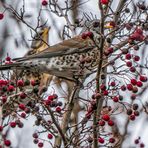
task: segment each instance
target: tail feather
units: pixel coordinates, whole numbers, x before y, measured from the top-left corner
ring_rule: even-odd
[[[17,68],[15,69],[19,68],[20,70],[21,66],[21,63],[14,63],[10,64],[0,65],[0,71],[5,70],[9,70],[14,69]]]

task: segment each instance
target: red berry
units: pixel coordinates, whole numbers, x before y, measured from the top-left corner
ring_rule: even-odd
[[[9,140],[4,140],[4,144],[7,146],[10,146],[11,145],[11,141]]]
[[[8,55],[6,58],[6,61],[11,61],[11,59]]]
[[[81,37],[82,39],[86,39],[87,38],[87,34],[85,32],[83,33],[82,33]]]
[[[132,62],[131,61],[127,61],[129,62],[126,62],[127,67],[131,67],[132,66]]]
[[[3,104],[7,102],[7,97],[6,96],[2,96],[2,102]]]
[[[26,114],[25,113],[21,113],[21,117],[24,118],[26,117]]]
[[[102,117],[103,120],[108,121],[110,120],[110,116],[108,114],[104,114]]]
[[[136,68],[134,67],[130,67],[130,69],[128,69],[132,72],[135,72],[136,70]]]
[[[100,0],[100,3],[106,5],[109,3],[109,0]]]
[[[94,36],[94,34],[93,33],[89,31],[89,32],[86,33],[87,36],[92,39]]]
[[[128,52],[125,56],[126,59],[129,60],[131,59],[131,54],[129,53]]]
[[[0,126],[0,132],[4,131],[3,130],[3,126]]]
[[[135,79],[131,79],[131,83],[132,85],[136,85],[137,84],[137,80]]]
[[[21,93],[19,94],[21,95],[19,95],[21,99],[25,99],[27,95],[23,92]]]
[[[9,85],[7,89],[10,93],[11,92],[15,90],[14,86],[13,85]]]
[[[139,61],[140,59],[140,57],[139,56],[135,56],[134,59],[134,61]]]
[[[113,81],[113,83],[112,81],[110,85],[113,87],[117,84]]]
[[[147,77],[146,76],[142,76],[142,74],[139,79],[141,80],[139,81],[146,82],[147,81]]]
[[[131,97],[132,100],[135,100],[136,99],[136,95],[134,94],[132,94]]]
[[[105,125],[105,121],[101,120],[98,122],[99,126],[104,126]]]
[[[23,80],[18,80],[17,85],[17,86],[22,87],[24,86],[24,81]]]
[[[105,142],[103,138],[99,137],[98,140],[98,142],[103,144]]]
[[[17,127],[16,126],[16,122],[10,122],[10,126],[13,128]]]
[[[104,90],[103,93],[103,95],[107,96],[108,95],[108,91],[106,90]]]
[[[130,120],[134,121],[135,119],[135,115],[130,115],[129,119],[130,117]]]
[[[52,139],[53,137],[53,135],[52,134],[48,134],[48,139]]]
[[[37,133],[33,133],[32,137],[33,135],[33,138],[38,138],[38,134]]]
[[[103,83],[100,87],[101,90],[106,90],[106,87]]]
[[[136,139],[135,142],[135,144],[139,144],[139,139]]]
[[[144,84],[140,81],[137,81],[137,85],[138,87],[142,87],[143,85]]]
[[[110,138],[109,141],[110,143],[114,143],[115,141],[115,139],[114,138]]]
[[[109,120],[108,123],[109,126],[113,126],[114,124],[115,123],[111,120]]]
[[[113,101],[116,102],[120,101],[119,100],[119,97],[115,96],[114,98],[113,96]]]
[[[32,80],[30,82],[32,86],[35,86],[35,82],[36,81]]]
[[[43,147],[45,145],[41,142],[39,142],[38,145],[38,147]]]
[[[56,107],[56,111],[59,112],[61,112],[62,108],[61,110],[61,107]]]
[[[127,88],[130,92],[133,88],[132,84],[127,84]]]
[[[140,148],[144,148],[146,146],[142,143],[140,143]]]
[[[47,0],[42,0],[42,5],[45,6],[48,4]]]
[[[125,91],[126,90],[126,86],[124,85],[122,85],[121,88],[122,91]]]
[[[26,108],[24,104],[19,104],[19,108],[22,110],[26,110],[24,109]]]
[[[111,47],[107,49],[107,50],[109,54],[113,53],[114,49]]]
[[[1,21],[4,17],[4,14],[2,13],[0,13],[0,19]]]

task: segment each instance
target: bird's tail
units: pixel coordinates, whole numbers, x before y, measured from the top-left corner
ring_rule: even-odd
[[[0,65],[0,71],[5,70],[10,70],[17,69],[17,68],[21,69],[21,63],[14,63],[10,64]]]

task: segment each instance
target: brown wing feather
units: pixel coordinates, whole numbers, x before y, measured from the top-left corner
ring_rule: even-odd
[[[67,40],[66,40],[62,42],[48,48],[42,51],[37,54],[29,56],[23,57],[25,58],[18,58],[13,60],[15,60],[22,61],[31,59],[36,58],[48,58],[56,56],[60,56],[66,54],[64,55],[69,54],[70,54],[78,52],[78,53],[83,52],[84,52],[85,48],[87,50],[88,48],[88,50],[93,47],[95,47],[94,43],[90,38],[84,39],[81,38],[81,36],[78,36],[71,39]]]

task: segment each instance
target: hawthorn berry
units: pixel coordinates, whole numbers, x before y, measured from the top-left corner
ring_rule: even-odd
[[[135,142],[135,144],[139,144],[139,139],[136,139]]]
[[[40,141],[37,139],[35,139],[33,140],[34,144],[36,144]]]
[[[131,83],[132,85],[136,85],[137,84],[137,80],[135,79],[131,79]]]
[[[106,90],[104,90],[103,93],[103,95],[107,96],[109,92]]]
[[[81,37],[82,39],[86,39],[87,38],[87,34],[85,32],[83,33],[82,33]]]
[[[25,110],[26,106],[23,104],[19,104],[19,108],[22,110]]]
[[[16,126],[16,122],[10,122],[10,126],[13,128],[17,127]]]
[[[114,98],[113,96],[113,101],[116,102],[120,101],[119,100],[119,97],[115,96]]]
[[[11,61],[11,59],[8,55],[5,60],[7,61]]]
[[[42,0],[42,5],[44,6],[48,5],[48,4],[47,0]]]
[[[103,120],[108,121],[110,120],[110,116],[108,114],[104,114],[102,117]]]
[[[6,139],[5,138],[4,143],[6,146],[10,146],[11,145],[11,141]]]
[[[115,139],[114,138],[110,138],[109,141],[110,143],[114,143],[115,141]]]
[[[136,99],[136,95],[134,94],[132,94],[131,97],[132,100],[135,100]]]
[[[133,104],[132,108],[134,109],[132,110],[137,110],[139,106],[137,106],[139,105],[135,103],[136,104]]]
[[[127,67],[131,67],[132,66],[132,62],[131,61],[127,61],[126,64]]]
[[[140,57],[136,55],[134,58],[134,61],[139,61],[140,59]]]
[[[106,88],[105,84],[101,84],[100,87],[101,90],[106,90]]]
[[[126,86],[124,85],[122,85],[121,88],[122,91],[125,91],[126,90]]]
[[[25,113],[21,113],[21,117],[24,118],[26,118],[26,114]]]
[[[23,92],[19,94],[19,95],[21,99],[24,99],[28,96]]]
[[[130,69],[129,70],[134,73],[136,70],[136,68],[134,67],[130,67]]]
[[[0,126],[0,132],[4,131],[3,130],[3,126]]]
[[[48,136],[48,139],[52,139],[53,137],[53,135],[52,134],[48,134],[47,138]]]
[[[127,53],[125,56],[126,59],[129,60],[130,60],[132,56],[131,55],[130,53]]]
[[[6,96],[2,96],[2,98],[1,99],[3,104],[7,102],[7,97]]]
[[[144,143],[140,143],[140,148],[144,148],[145,147]]]
[[[139,81],[146,82],[147,81],[147,77],[146,76],[142,76],[142,74],[139,79],[141,80]]]
[[[0,13],[0,19],[1,21],[4,17],[4,14],[2,13]]]
[[[106,50],[110,53],[109,54],[113,53],[114,49],[111,47]]]
[[[110,84],[113,88],[116,84],[114,81],[110,83]]]
[[[131,115],[133,111],[131,110],[133,109],[127,109],[127,115]]]
[[[24,81],[22,80],[18,80],[17,83],[18,88],[19,87],[23,87],[24,85]]]
[[[103,138],[99,137],[98,140],[99,143],[103,144],[105,141]]]
[[[32,137],[34,138],[38,138],[38,134],[37,133],[33,133]]]
[[[109,3],[109,0],[100,0],[100,3],[106,5]]]
[[[88,31],[86,35],[90,38],[92,39],[94,36],[93,32],[89,31],[89,33]]]
[[[127,84],[127,88],[130,92],[133,88],[132,84]]]
[[[62,109],[60,109],[62,108],[58,106],[57,108],[56,106],[56,112],[59,112],[60,113]]]
[[[137,85],[138,87],[142,87],[143,85],[144,84],[140,81],[137,81]]]
[[[39,142],[38,145],[38,147],[43,147],[45,145],[41,142]]]
[[[135,115],[133,114],[131,115],[130,115],[129,119],[130,117],[130,120],[134,121],[135,119]]]
[[[137,116],[139,116],[139,111],[134,111],[134,115]]]
[[[109,120],[108,123],[109,126],[113,126],[114,124],[115,123],[111,120]]]
[[[99,126],[104,126],[105,125],[105,121],[101,120],[98,122]]]
[[[13,85],[9,85],[7,89],[9,92],[13,92],[15,89]]]

